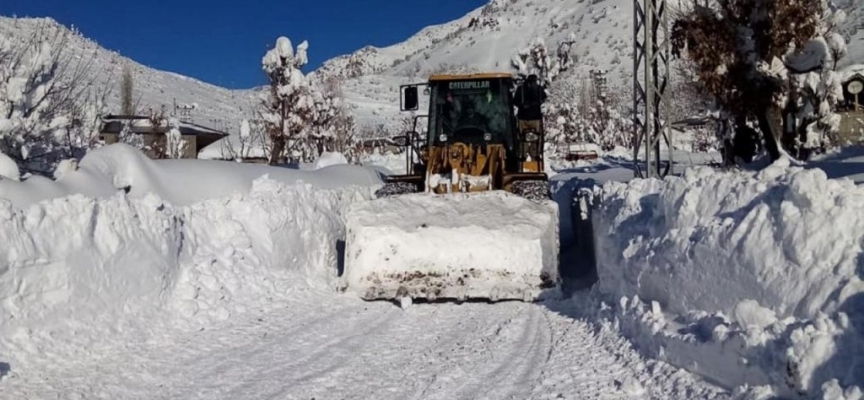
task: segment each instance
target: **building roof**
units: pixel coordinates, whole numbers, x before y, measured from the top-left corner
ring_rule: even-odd
[[[490,73],[462,74],[442,74],[432,75],[429,77],[429,81],[439,81],[462,80],[490,79],[513,78],[513,74],[506,72],[494,72]]]
[[[104,123],[102,128],[101,133],[115,133],[119,134],[123,127],[124,121],[132,121],[131,128],[132,132],[142,134],[152,133],[154,130],[149,121],[149,117],[143,116],[113,115],[109,114],[102,118]],[[179,121],[179,129],[182,135],[221,137],[225,137],[230,134],[223,132],[204,126],[189,122]],[[156,132],[162,133],[167,132],[170,128],[166,125],[157,127]]]
[[[854,78],[864,79],[864,64],[854,64],[845,67],[839,70],[838,74],[842,83],[844,85]]]

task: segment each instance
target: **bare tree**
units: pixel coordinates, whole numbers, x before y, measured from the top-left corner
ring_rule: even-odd
[[[109,83],[100,88],[94,86],[88,89],[81,99],[71,111],[71,122],[67,129],[67,154],[79,160],[90,149],[100,147],[105,143],[100,138],[103,116],[108,113],[107,99],[111,92],[110,78]]]

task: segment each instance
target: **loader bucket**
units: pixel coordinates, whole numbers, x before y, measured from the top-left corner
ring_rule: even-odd
[[[493,301],[512,299],[530,301],[557,294],[561,288],[558,270],[558,205],[551,201],[535,202],[504,191],[442,194],[416,193],[355,204],[348,210],[346,221],[345,267],[342,285],[346,292],[368,300],[383,299],[485,299]]]

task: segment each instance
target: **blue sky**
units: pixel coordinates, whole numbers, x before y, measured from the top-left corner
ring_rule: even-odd
[[[1,0],[0,14],[7,16],[51,17],[68,26],[75,25],[84,35],[145,65],[194,77],[207,82],[231,88],[248,88],[264,82],[259,60],[280,34],[288,37],[297,45],[304,39],[310,42],[309,56],[311,69],[332,57],[351,52],[366,45],[385,46],[402,41],[426,26],[445,22],[460,17],[469,11],[485,4],[487,0],[314,0],[308,1],[286,0],[205,1],[201,0]]]

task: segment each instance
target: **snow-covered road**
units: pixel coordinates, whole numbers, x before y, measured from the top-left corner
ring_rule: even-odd
[[[263,315],[241,315],[220,326],[191,333],[163,332],[159,337],[141,340],[130,338],[96,346],[77,359],[32,360],[30,371],[39,370],[37,374],[13,370],[0,384],[0,397],[13,399],[82,398],[140,399],[261,399],[569,399],[685,399],[724,398],[716,388],[670,366],[641,359],[620,336],[610,330],[570,317],[574,302],[528,304],[520,302],[448,304],[416,304],[405,311],[386,301],[370,303],[326,293],[307,293],[289,306]]]

